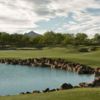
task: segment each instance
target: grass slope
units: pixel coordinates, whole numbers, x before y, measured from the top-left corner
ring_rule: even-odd
[[[93,66],[94,67],[100,67],[100,50],[94,51],[96,52],[81,53],[77,52],[75,49],[69,48],[45,48],[42,50],[34,50],[36,49],[32,50],[1,50],[0,53],[0,58],[7,58],[11,57],[16,58],[23,58],[21,59],[28,58],[41,57],[45,57],[60,58],[64,58],[70,61],[78,62],[81,63]]]
[[[15,58],[23,58],[21,59],[28,58],[43,57],[60,58],[64,58],[68,60],[81,63],[90,65],[94,67],[100,67],[100,50],[98,50],[94,52],[84,53],[80,53],[75,50],[76,49],[68,48],[45,48],[42,50],[34,50],[36,49],[32,50],[1,50],[0,53],[0,58],[10,58],[8,57]],[[43,94],[44,93],[38,94],[30,94],[14,96],[10,96],[0,97],[0,100],[100,100],[100,88],[96,88],[90,89],[92,88],[88,88],[86,89],[75,89],[63,91],[49,93]]]
[[[10,96],[0,97],[0,100],[100,100],[100,88],[96,88],[92,89],[90,88],[85,89],[86,88],[82,89],[75,89],[63,91],[48,93],[42,94],[44,93],[38,94],[30,94],[22,95],[14,96]]]

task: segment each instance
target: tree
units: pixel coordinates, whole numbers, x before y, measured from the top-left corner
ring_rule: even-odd
[[[62,43],[64,46],[69,45],[73,45],[74,41],[74,35],[72,34],[64,34],[64,41],[63,39]]]
[[[50,32],[46,32],[42,35],[41,35],[34,37],[29,37],[26,35],[20,34],[14,33],[16,34],[11,34],[4,32],[0,32],[0,48],[13,47],[32,47],[41,48],[45,46],[62,46],[73,45],[77,46],[75,45],[100,45],[100,34],[95,34],[95,36],[91,39],[89,39],[87,35],[83,33],[77,33],[76,35],[72,34],[68,34],[56,33],[52,31],[48,31]]]
[[[32,46],[38,48],[39,49],[43,47],[44,47],[43,38],[42,34],[41,36],[37,36],[33,38],[31,38],[31,42]]]
[[[100,45],[100,34],[95,34],[93,40],[93,44],[98,45]]]
[[[49,32],[44,33],[43,40],[44,45],[45,43],[45,46],[50,46],[55,45],[55,38],[56,36],[54,32],[51,31]]]
[[[3,48],[7,46],[10,42],[10,37],[8,33],[4,32],[0,32],[0,47]]]
[[[65,38],[63,34],[59,33],[56,33],[55,36],[55,42],[54,40],[55,43],[53,44],[58,45],[62,45],[62,42],[64,39]]]
[[[82,33],[77,33],[75,39],[74,43],[75,41],[75,45],[85,45],[87,42],[88,36],[86,34]]]

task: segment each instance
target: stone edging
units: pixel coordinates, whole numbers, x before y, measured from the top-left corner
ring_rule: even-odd
[[[60,69],[68,71],[77,72],[79,74],[95,74],[95,80],[91,83],[90,84],[84,83],[80,83],[79,86],[76,86],[74,87],[70,84],[65,83],[59,88],[61,89],[53,89],[51,90],[48,88],[42,92],[51,92],[60,90],[69,89],[79,87],[95,87],[100,86],[100,68],[93,68],[89,66],[83,64],[77,63],[69,62],[64,59],[56,58],[58,59],[50,58],[33,58],[23,59],[7,58],[2,58],[1,60],[0,58],[0,63],[6,64],[19,65],[26,65],[30,67],[35,66],[48,67],[53,68]],[[33,91],[33,93],[40,93],[40,91]],[[31,92],[27,92],[25,93],[20,93],[23,94],[28,94]]]

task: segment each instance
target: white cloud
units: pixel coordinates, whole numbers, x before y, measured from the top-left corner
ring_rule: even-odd
[[[15,0],[13,3],[13,0],[5,0],[7,1],[1,0],[0,3],[0,31],[16,32],[19,31],[26,30],[30,28],[35,28],[37,25],[35,23],[40,20],[44,19],[44,18],[39,16],[35,13],[33,7],[34,9],[33,3],[32,5],[29,3],[22,0]]]
[[[73,14],[73,18],[75,19],[75,23],[74,21],[69,21],[69,24],[67,23],[62,26],[62,29],[60,26],[60,29],[59,27],[57,31],[59,31],[59,30],[62,31],[66,30],[68,32],[72,32],[70,33],[75,32],[73,33],[81,32],[88,33],[88,35],[93,35],[95,33],[99,33],[100,31],[100,24],[99,19],[100,21],[100,16],[91,16],[91,14],[86,11],[86,8],[95,8],[93,9],[98,8],[100,8],[100,3],[99,3],[94,0],[85,0],[87,1],[83,0],[84,1],[80,0],[71,0],[75,2],[71,2],[71,4],[69,3],[70,5],[70,12],[73,12],[74,16]],[[67,6],[66,9],[68,9]]]
[[[100,16],[94,16],[90,14],[90,13],[86,11],[86,8],[100,8],[100,2],[97,2],[100,0],[0,0],[0,31],[15,32],[20,32],[32,29],[34,30],[34,28],[38,27],[36,23],[42,20],[49,20],[58,16],[63,16],[67,17],[70,12],[73,13],[73,16],[72,16],[75,21],[70,21],[66,26],[65,22],[64,25],[56,30],[57,31],[64,31],[66,28],[66,32],[84,32],[92,34],[90,33],[95,33],[100,31],[100,24],[99,19],[100,21]]]

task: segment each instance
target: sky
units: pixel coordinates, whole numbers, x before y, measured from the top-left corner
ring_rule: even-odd
[[[95,33],[100,33],[100,0],[0,0],[0,31],[4,32],[15,33],[23,33],[28,31],[32,31],[32,30],[41,34],[42,33],[43,33],[46,31],[51,31],[66,33],[77,33],[81,32],[86,33],[90,35],[92,35]]]

